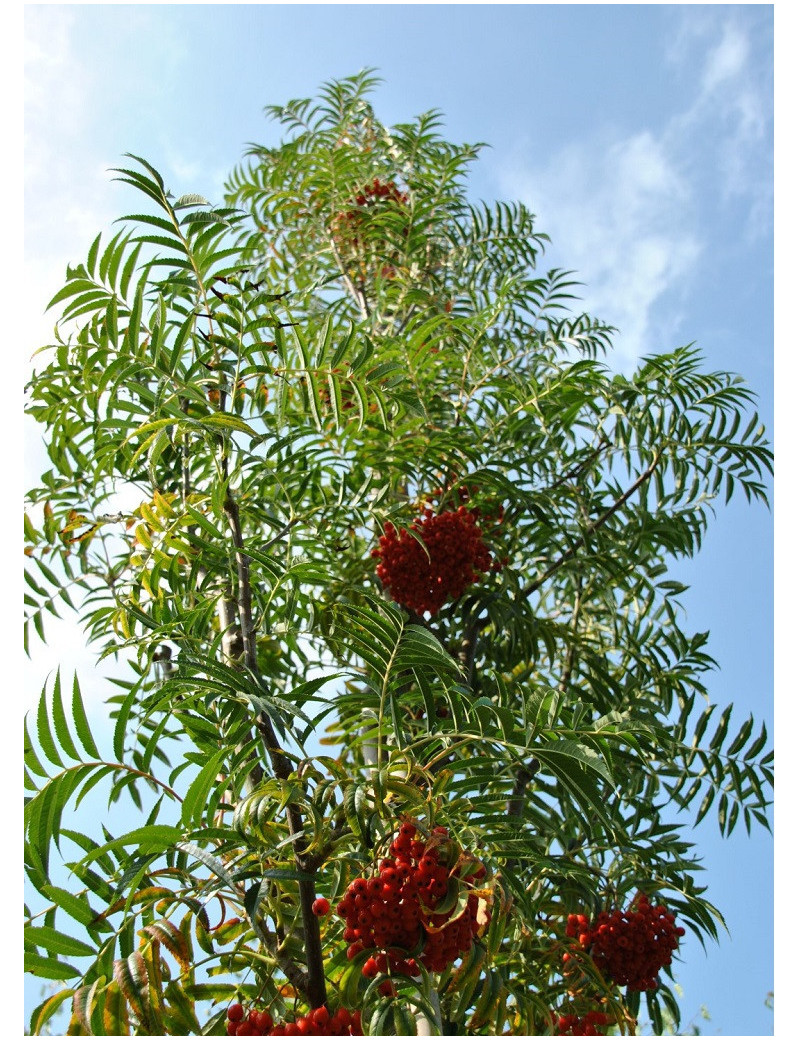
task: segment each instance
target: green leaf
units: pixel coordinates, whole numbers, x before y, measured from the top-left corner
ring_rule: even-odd
[[[200,1024],[195,1011],[193,1002],[187,997],[181,984],[175,980],[171,980],[166,987],[165,994],[168,1005],[164,1010],[164,1016],[168,1023],[168,1035],[185,1035],[189,1036],[205,1034],[205,1030]],[[223,1016],[225,1011],[218,1013]]]
[[[53,721],[60,746],[69,757],[80,762],[81,757],[75,746],[68,726],[63,704],[60,677],[60,670],[58,670],[55,678],[52,702]]]
[[[90,906],[85,896],[77,896],[61,888],[51,885],[45,885],[41,890],[43,896],[54,903],[80,924],[86,926],[90,925],[94,922],[98,915]]]
[[[738,753],[749,738],[753,728],[754,721],[752,714],[745,722],[736,736],[727,749],[726,753],[729,757]]]
[[[111,981],[105,989],[104,996],[102,1021],[103,1027],[103,1034],[109,1036],[129,1036],[129,1026],[128,1005],[118,983]]]
[[[82,697],[78,681],[77,674],[75,674],[73,682],[72,717],[79,740],[88,754],[97,760],[101,757],[91,733],[83,705]]]
[[[127,215],[117,218],[116,222],[121,222],[144,223],[156,227],[177,238],[178,234],[177,229],[173,223],[165,218],[153,215],[136,213]]]
[[[153,1010],[150,997],[150,982],[146,964],[142,954],[135,950],[127,958],[116,960],[114,964],[114,979],[128,1002],[146,1030],[150,1032]]]
[[[191,783],[184,797],[181,815],[181,820],[185,827],[189,828],[205,814],[208,796],[217,779],[221,764],[228,756],[228,749],[224,746],[217,754],[213,755]]]
[[[24,971],[42,978],[57,980],[64,980],[80,976],[83,972],[69,964],[54,958],[48,958],[26,951],[24,955]]]
[[[207,416],[200,420],[199,424],[205,427],[218,427],[244,433],[254,438],[258,437],[257,432],[246,422],[238,416],[227,413],[215,413],[217,414]]]
[[[139,696],[139,691],[134,685],[123,701],[118,710],[113,739],[114,755],[120,763],[124,760],[125,745],[124,744],[128,721]]]
[[[164,452],[171,444],[170,438],[166,429],[160,429],[152,438],[148,438],[148,442],[147,466],[151,481],[154,487],[157,488],[160,482],[156,468],[161,457]]]
[[[219,224],[225,227],[230,227],[230,221],[219,212],[212,211],[210,212],[195,212],[188,214],[182,218],[181,223],[185,225]],[[233,252],[238,254],[238,250]]]
[[[26,768],[41,778],[45,778],[49,777],[49,772],[40,762],[37,756],[29,735],[26,721],[24,725],[24,761]]]
[[[713,803],[715,794],[715,790],[713,787],[709,787],[698,809],[695,820],[695,827],[699,824],[711,807]]]
[[[721,715],[715,732],[709,743],[709,748],[714,751],[718,749],[726,737],[730,716],[734,705],[730,704],[724,709]]]
[[[541,757],[545,764],[576,798],[582,813],[586,813],[589,820],[594,816],[604,826],[612,831],[616,828],[611,815],[611,805],[600,793],[586,772],[581,760],[570,754],[560,754],[548,755],[546,751],[537,748],[537,756]]]
[[[147,854],[162,852],[175,847],[183,833],[182,829],[175,826],[163,824],[150,824],[136,829],[104,844],[93,850],[86,855],[82,862],[88,864],[109,851],[116,851],[129,846],[137,846],[140,851]]]
[[[746,761],[753,759],[763,748],[766,744],[768,737],[766,726],[763,722],[759,735],[748,748],[743,756]]]
[[[177,847],[195,858],[209,869],[222,881],[233,889],[235,885],[234,879],[222,861],[212,855],[194,843],[190,842],[180,842]]]
[[[167,919],[163,919],[146,926],[143,931],[162,944],[176,959],[184,972],[189,972],[192,962],[192,953],[191,944],[187,936],[177,926]]]
[[[573,759],[597,773],[605,780],[613,786],[614,782],[612,777],[608,770],[605,760],[601,754],[586,745],[573,740],[559,740],[543,745],[536,745],[535,754],[544,761],[552,762],[554,756],[566,756]]]
[[[56,955],[76,956],[80,957],[87,956],[96,956],[95,948],[77,939],[46,926],[31,926],[25,929],[25,940],[33,942],[36,946]]]
[[[42,691],[39,702],[37,717],[37,735],[41,748],[50,762],[63,769],[63,763],[58,754],[56,744],[51,734],[47,706],[46,686]]]
[[[95,275],[95,269],[101,238],[101,234],[98,234],[94,240],[89,250],[87,257],[87,268],[89,273],[93,278]]]
[[[173,209],[176,210],[183,208],[199,206],[208,206],[212,204],[202,196],[198,194],[183,194],[173,205]]]
[[[31,1035],[40,1035],[45,1025],[58,1010],[61,1005],[74,994],[75,990],[67,988],[62,990],[46,999],[34,1009],[31,1015],[29,1030]]]
[[[263,872],[262,877],[266,879],[279,880],[287,880],[298,881],[302,880],[311,881],[315,881],[315,875],[299,870],[284,868],[269,868]]]
[[[349,963],[339,980],[338,986],[343,1007],[360,1007],[359,996],[360,984],[363,978],[361,970],[370,953],[365,950],[354,957]]]
[[[47,305],[46,310],[50,309],[57,303],[86,291],[93,291],[98,290],[98,286],[92,281],[85,279],[72,278],[54,295]]]

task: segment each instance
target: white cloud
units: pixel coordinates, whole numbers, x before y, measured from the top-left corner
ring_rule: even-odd
[[[179,96],[192,50],[169,15],[146,7],[127,6],[112,14],[101,8],[89,19],[79,7],[44,5],[25,8],[25,307],[28,318],[23,328],[23,350],[27,357],[52,335],[53,318],[42,314],[46,302],[62,284],[66,264],[81,261],[99,230],[114,234],[113,221],[133,203],[131,191],[115,183],[111,167],[132,165],[122,154],[127,151],[151,156],[149,149],[162,153],[158,162],[175,192],[201,190],[214,202],[220,202],[227,168],[208,170],[198,158],[201,148],[187,156],[173,138],[171,123],[180,107],[171,101]],[[121,46],[121,28],[132,38],[149,40],[145,50]]]
[[[693,24],[690,15],[683,15],[687,27],[680,37],[687,41],[692,30],[706,49],[696,61],[698,86],[694,102],[686,111],[675,115],[665,130],[665,138],[676,155],[696,135],[705,137],[712,160],[709,164],[724,202],[745,201],[749,207],[742,228],[751,240],[758,238],[771,223],[772,209],[771,160],[767,152],[772,114],[772,65],[758,56],[757,48],[760,42],[753,26],[749,36],[742,23],[734,18],[720,27],[717,21]],[[694,66],[693,49],[688,44],[681,52],[680,60],[673,54],[673,62],[679,61],[684,75]]]
[[[87,115],[91,106],[92,85],[91,72],[81,60],[76,44],[73,11],[63,7],[28,7],[25,15],[25,302],[24,348],[27,358],[52,335],[53,319],[43,309],[63,280],[66,264],[81,259],[98,230],[112,219],[107,200],[108,174],[87,146]]]
[[[219,165],[211,169],[199,159],[189,160],[181,155],[167,142],[162,146],[165,155],[166,167],[162,172],[170,188],[170,181],[174,182],[176,195],[200,190],[212,205],[217,206],[222,205],[226,181],[230,173],[230,167]]]
[[[540,216],[540,222],[585,285],[581,305],[621,330],[616,340],[617,358],[626,369],[642,354],[662,346],[650,342],[650,312],[657,299],[695,262],[701,249],[696,234],[680,219],[687,202],[688,186],[661,144],[650,132],[599,145],[572,144],[540,170],[512,174],[517,191]]]
[[[34,177],[46,168],[33,161],[38,153],[31,154],[31,148],[47,150],[49,144],[37,132],[42,119],[56,117],[74,129],[82,117],[85,82],[85,74],[75,55],[72,44],[73,15],[68,8],[59,7],[49,10],[44,7],[30,6],[26,9],[24,48],[25,69],[24,78],[26,120],[25,134],[26,144],[26,177]]]
[[[679,324],[681,301],[705,248],[705,221],[700,209],[703,193],[714,191],[724,199],[745,198],[749,205],[748,232],[761,235],[771,213],[771,186],[765,176],[763,150],[770,110],[767,85],[758,79],[747,34],[737,21],[720,24],[719,18],[686,15],[667,59],[681,64],[682,75],[691,74],[697,86],[690,106],[669,116],[660,127],[651,126],[629,135],[613,137],[613,131],[569,144],[545,162],[534,165],[520,155],[505,169],[501,182],[508,193],[522,198],[539,216],[539,226],[551,236],[556,264],[574,270],[585,286],[581,306],[619,328],[613,364],[628,370],[642,354],[672,347],[671,329]],[[702,48],[701,60],[691,58],[697,48]],[[670,310],[662,306],[669,293]]]
[[[723,29],[722,40],[708,53],[702,79],[702,94],[706,96],[716,91],[719,86],[739,77],[744,69],[749,50],[747,40],[740,29],[729,23]]]

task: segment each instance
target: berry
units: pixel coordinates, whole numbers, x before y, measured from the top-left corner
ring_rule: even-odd
[[[327,1025],[330,1019],[330,1015],[327,1008],[323,1006],[313,1011],[308,1017],[308,1018],[316,1027],[323,1028]]]
[[[273,1026],[273,1020],[269,1012],[265,1010],[255,1011],[250,1013],[250,1019],[253,1024],[258,1030],[260,1035],[267,1035]]]
[[[239,1003],[234,1003],[227,1009],[227,1017],[229,1021],[236,1023],[240,1022],[244,1016],[244,1007]]]
[[[374,957],[370,957],[365,962],[362,968],[362,973],[365,978],[374,978],[379,972],[379,967],[378,963]]]
[[[312,902],[312,912],[318,917],[325,917],[330,911],[330,903],[325,897],[319,897]]]

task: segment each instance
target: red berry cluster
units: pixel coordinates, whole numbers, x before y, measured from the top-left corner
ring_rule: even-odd
[[[259,1035],[263,1036],[270,1035],[274,1022],[269,1012],[265,1010],[251,1009],[246,1015],[242,1004],[234,1003],[227,1009],[227,1034],[233,1036]]]
[[[321,1035],[332,1035],[344,1036],[349,1035],[362,1036],[360,1011],[352,1012],[342,1006],[331,1015],[325,1006],[312,1010],[308,1015],[297,1017],[293,1022],[289,1021],[274,1028],[270,1035],[276,1036]]]
[[[434,513],[429,507],[410,525],[425,547],[406,529],[397,530],[388,521],[384,527],[384,533],[372,555],[380,560],[376,573],[394,601],[421,615],[427,611],[434,616],[448,598],[458,599],[468,586],[477,580],[480,572],[487,573],[493,566],[490,551],[484,542],[473,511],[461,505],[457,510]]]
[[[408,201],[407,194],[399,190],[393,181],[385,183],[375,178],[372,183],[365,186],[355,199],[356,204],[360,206],[366,206],[379,199],[389,198],[404,206]]]
[[[384,182],[375,177],[372,183],[364,186],[354,199],[355,207],[338,214],[333,220],[333,234],[340,248],[359,249],[361,240],[358,230],[366,208],[372,207],[385,201],[403,206],[408,202],[407,194],[399,190],[393,181]],[[382,270],[383,277],[392,277],[396,271],[391,264],[386,264]]]
[[[227,1014],[228,1019],[227,1030],[228,1035],[297,1036],[304,1035],[313,1036],[326,1035],[337,1036],[362,1036],[360,1011],[351,1012],[343,1007],[331,1014],[325,1006],[312,1010],[308,1014],[275,1026],[269,1011],[252,1009],[246,1016],[241,1004],[235,1003],[229,1008]]]
[[[427,844],[419,839],[416,825],[406,821],[389,847],[392,857],[381,860],[378,874],[370,878],[358,877],[350,884],[336,911],[345,921],[344,939],[349,943],[347,957],[352,959],[368,949],[376,952],[363,963],[362,974],[368,979],[381,974],[415,976],[420,974],[417,961],[433,972],[441,972],[461,955],[468,954],[477,931],[478,896],[470,892],[464,910],[454,919],[450,913],[435,913],[449,889],[449,881],[458,862],[463,860],[461,852],[449,838],[447,828],[435,827]],[[474,860],[475,869],[463,876],[463,883],[469,885],[485,876],[486,867]],[[392,993],[391,983],[387,980],[380,991]],[[418,949],[416,958],[408,954]]]
[[[569,914],[566,933],[569,938],[577,938],[583,948],[589,952],[599,970],[616,985],[629,987],[635,990],[651,990],[658,987],[658,971],[671,965],[672,952],[677,949],[679,938],[685,934],[685,929],[675,926],[675,917],[661,904],[652,907],[647,896],[639,892],[627,911],[601,912],[591,926],[585,915]]]
[[[472,483],[456,489],[455,494],[461,504],[466,506],[477,522],[488,529],[499,526],[503,522],[505,514],[505,508],[501,503],[492,509],[485,506],[475,506],[469,507],[468,503],[479,493],[480,488]],[[432,492],[424,497],[424,501],[432,507],[438,502],[443,505],[449,489],[445,486],[434,488]],[[500,564],[496,563],[492,565],[493,570],[500,569]]]
[[[614,1017],[599,1011],[590,1011],[581,1017],[575,1014],[564,1014],[553,1017],[557,1036],[595,1036],[604,1035],[607,1027],[616,1023]]]

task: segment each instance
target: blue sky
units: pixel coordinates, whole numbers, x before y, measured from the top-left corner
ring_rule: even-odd
[[[225,177],[249,141],[276,142],[278,131],[263,118],[263,105],[312,94],[321,82],[372,65],[385,79],[375,97],[376,112],[387,122],[402,121],[431,108],[443,111],[445,133],[454,140],[488,142],[469,185],[473,198],[520,198],[531,206],[552,242],[544,263],[577,271],[585,307],[620,328],[613,365],[628,372],[642,354],[697,342],[713,368],[736,370],[759,395],[759,411],[769,431],[773,428],[772,46],[773,12],[771,5],[320,5],[25,6],[25,357],[49,338],[51,320],[41,315],[69,263],[82,258],[95,235],[131,206],[131,193],[107,173],[129,151],[149,158],[176,193],[197,191],[219,201]],[[771,724],[773,687],[772,515],[738,500],[719,510],[700,556],[675,570],[692,588],[685,598],[688,628],[711,631],[710,649],[722,667],[709,681],[712,701],[736,704],[734,723],[752,713]],[[772,842],[766,833],[720,841],[713,818],[695,832],[706,865],[709,896],[724,912],[732,935],[704,951],[688,936],[676,971],[686,1023],[704,1003],[712,1016],[702,1033],[769,1036],[774,1022],[763,1001],[773,986]],[[28,703],[56,663],[79,667],[98,704],[103,690],[68,625],[54,628],[52,645],[25,668]],[[26,428],[26,485],[43,469],[35,433]]]

